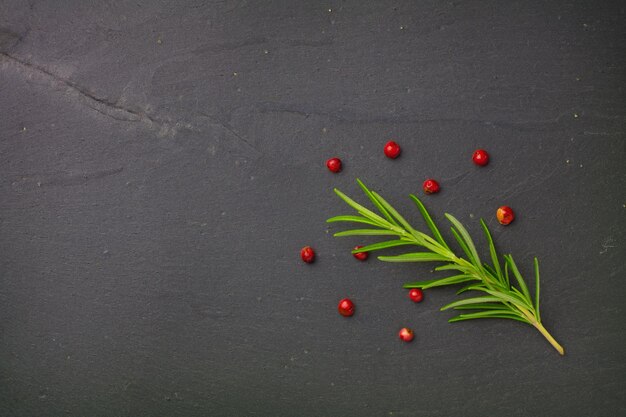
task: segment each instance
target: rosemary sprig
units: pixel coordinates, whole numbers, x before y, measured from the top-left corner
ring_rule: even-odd
[[[511,255],[504,255],[502,267],[489,230],[484,221],[480,221],[489,246],[491,263],[482,262],[467,229],[451,214],[444,214],[452,225],[451,230],[465,257],[458,257],[446,242],[422,202],[414,195],[409,195],[417,206],[433,236],[416,230],[384,199],[377,193],[368,189],[361,181],[357,179],[358,184],[377,209],[380,215],[359,204],[337,189],[333,191],[359,214],[331,217],[328,222],[348,222],[364,224],[370,227],[337,232],[334,236],[394,236],[393,239],[372,244],[360,248],[353,252],[369,252],[398,246],[411,245],[422,247],[423,251],[406,253],[394,256],[379,256],[380,260],[388,262],[443,262],[435,271],[453,270],[454,275],[448,277],[425,281],[412,282],[404,284],[404,288],[429,288],[466,283],[456,294],[460,294],[469,291],[484,293],[474,298],[465,298],[446,305],[440,310],[454,309],[464,312],[448,321],[453,322],[483,318],[496,318],[516,320],[534,326],[560,354],[564,355],[564,349],[548,332],[542,324],[539,307],[539,292],[540,284],[538,260],[534,258],[535,286],[535,297],[533,301],[528,288]]]

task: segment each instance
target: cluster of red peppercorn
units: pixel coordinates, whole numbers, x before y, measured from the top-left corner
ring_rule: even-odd
[[[515,215],[512,209],[507,206],[502,206],[497,209],[496,214],[497,220],[503,225],[508,225],[514,220]],[[355,304],[348,298],[343,298],[338,305],[338,310],[341,315],[345,317],[349,317],[353,315],[355,311]],[[399,157],[401,153],[401,147],[394,141],[390,141],[385,144],[384,153],[389,159],[395,159]],[[472,158],[473,162],[479,166],[486,166],[489,162],[489,155],[484,149],[478,149],[473,153]],[[422,188],[425,194],[434,194],[439,192],[441,187],[435,179],[429,178],[423,182]],[[342,161],[337,156],[326,160],[326,165],[329,170],[334,173],[339,173],[342,169]],[[315,259],[315,252],[309,245],[301,249],[301,258],[306,263],[312,263]],[[414,338],[414,331],[406,327],[401,329],[398,334],[400,339],[406,342],[411,342]],[[424,296],[422,289],[411,289],[408,294],[409,297],[413,302],[418,303],[422,301]],[[354,252],[353,257],[360,261],[367,261],[369,254],[366,252]],[[356,246],[354,250],[359,250],[362,246]]]

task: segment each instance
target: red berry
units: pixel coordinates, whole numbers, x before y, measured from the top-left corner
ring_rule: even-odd
[[[345,298],[341,300],[340,301],[338,305],[338,310],[341,315],[345,317],[349,317],[353,315],[354,313],[355,308],[354,304],[350,299],[346,298]]]
[[[353,254],[353,256],[357,259],[361,261],[364,261],[368,259],[369,253],[367,252],[358,252]],[[363,247],[364,246],[357,246],[353,249],[356,250],[357,250]]]
[[[486,151],[482,149],[479,149],[474,152],[472,157],[473,161],[476,165],[483,166],[487,165],[489,161],[489,155]]]
[[[305,263],[310,263],[314,262],[315,258],[315,253],[313,249],[309,246],[304,246],[301,250],[300,254],[302,259]]]
[[[387,142],[384,148],[384,152],[387,157],[392,159],[396,159],[400,154],[401,153],[401,149],[399,145],[394,141],[391,141]]]
[[[436,180],[432,179],[427,179],[423,184],[423,191],[427,194],[432,194],[437,193],[440,191],[440,187],[438,182]]]
[[[510,207],[506,206],[501,206],[501,207],[497,209],[496,216],[499,222],[503,225],[507,225],[511,223],[515,218],[515,215],[513,211]]]
[[[334,173],[339,173],[342,169],[342,161],[338,158],[335,157],[328,160],[327,159],[326,165],[329,170]]]
[[[423,291],[420,289],[416,288],[409,290],[409,298],[413,301],[417,303],[421,302],[423,299]]]
[[[414,338],[414,333],[411,329],[404,327],[406,328],[402,328],[399,332],[399,338],[405,342],[411,342]]]

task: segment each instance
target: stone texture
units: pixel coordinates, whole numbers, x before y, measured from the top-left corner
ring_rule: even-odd
[[[217,1],[93,2],[73,1],[46,2],[0,1],[0,415],[5,416],[529,416],[616,416],[626,414],[626,359],[624,325],[626,200],[624,6],[619,2],[478,2],[263,1]],[[541,258],[544,323],[568,351],[562,359],[533,328],[512,322],[484,321],[450,324],[438,307],[454,299],[454,289],[430,290],[420,305],[409,302],[401,283],[431,276],[429,265],[404,265],[354,261],[348,251],[361,240],[333,239],[325,218],[349,212],[331,191],[334,186],[360,199],[355,177],[378,189],[418,226],[418,214],[407,198],[427,176],[439,179],[443,192],[424,201],[442,224],[444,210],[456,214],[478,238],[478,217],[486,218],[500,250],[512,253],[529,277],[533,255]],[[510,227],[499,227],[493,213],[502,203],[515,208],[518,217]],[[349,320],[337,315],[336,302],[347,295],[355,301],[358,313]],[[488,149],[493,159],[486,169],[471,164],[471,152],[479,146]],[[392,137],[403,146],[403,155],[393,162],[383,156],[383,144]],[[299,249],[307,244],[317,248],[318,262],[307,266],[299,260]],[[323,165],[330,156],[341,156],[345,170],[332,176]],[[402,326],[413,327],[417,339],[404,345],[395,336]]]

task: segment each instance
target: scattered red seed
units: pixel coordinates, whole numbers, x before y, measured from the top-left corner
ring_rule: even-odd
[[[399,332],[399,338],[405,342],[411,342],[414,338],[414,333],[411,329],[404,327],[406,328],[402,328]]]
[[[409,290],[409,298],[413,301],[417,303],[421,302],[423,299],[423,291],[420,289],[416,288]]]
[[[427,179],[423,184],[423,191],[427,194],[431,194],[438,193],[440,190],[440,186],[439,184],[436,180],[432,179]]]
[[[501,206],[501,207],[497,209],[496,216],[499,222],[503,225],[507,225],[511,223],[515,218],[515,215],[513,211],[510,207],[506,206]]]
[[[472,159],[475,164],[481,166],[485,166],[488,164],[489,160],[489,155],[486,151],[482,149],[477,149],[473,154]]]
[[[353,256],[360,261],[364,261],[368,259],[369,253],[367,252],[356,252],[358,253],[354,253]],[[356,250],[357,250],[363,247],[364,246],[357,246],[353,249]]]
[[[315,253],[313,249],[309,246],[304,246],[301,250],[300,254],[302,259],[305,263],[310,263],[314,262],[315,258]]]
[[[340,301],[338,305],[338,310],[341,315],[345,317],[349,317],[353,315],[355,310],[355,308],[354,304],[350,299],[346,298],[345,298],[341,300]]]
[[[387,142],[384,148],[384,152],[387,157],[392,159],[396,159],[400,154],[401,153],[401,149],[399,145],[394,141],[391,141]]]
[[[342,169],[342,162],[340,158],[334,157],[335,158],[328,159],[326,163],[327,168],[331,171],[331,172],[336,173],[340,172]]]

